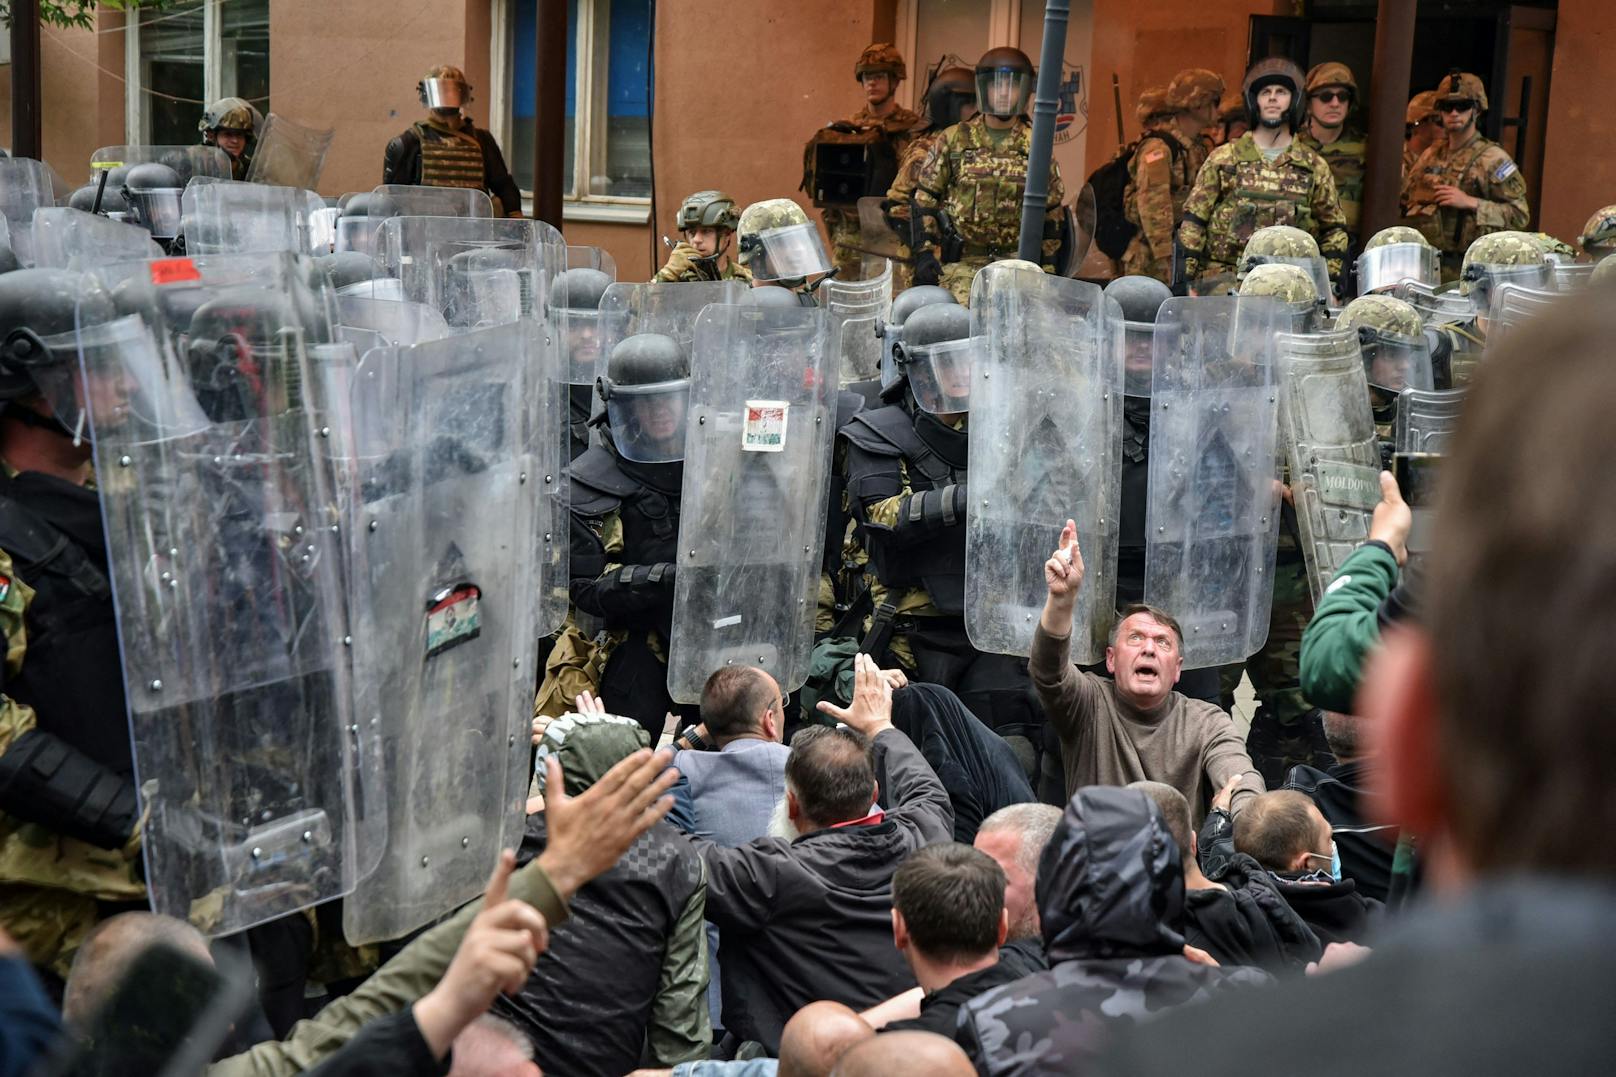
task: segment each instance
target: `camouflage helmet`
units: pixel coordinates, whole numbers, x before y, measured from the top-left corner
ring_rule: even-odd
[[[1426,237],[1416,229],[1401,224],[1382,229],[1373,235],[1365,244],[1363,249],[1364,253],[1385,246],[1404,243],[1415,243],[1429,248],[1430,244]]]
[[[1358,95],[1358,88],[1350,68],[1339,62],[1330,61],[1318,64],[1307,72],[1304,91],[1309,95],[1330,86],[1338,86],[1346,88],[1355,100]]]
[[[1238,294],[1242,296],[1271,296],[1290,304],[1318,302],[1320,298],[1313,277],[1300,267],[1282,263],[1255,265],[1241,283]]]
[[[1288,111],[1283,118],[1293,131],[1299,128],[1306,114],[1305,96],[1303,92],[1304,80],[1301,70],[1293,61],[1282,57],[1269,57],[1252,65],[1242,81],[1242,96],[1246,108],[1248,123],[1255,127],[1260,123],[1260,113],[1257,106],[1257,94],[1268,85],[1283,85],[1291,91],[1291,103]]]
[[[1469,99],[1474,102],[1478,111],[1485,111],[1488,107],[1488,101],[1482,80],[1476,75],[1454,69],[1450,74],[1443,77],[1434,90],[1433,108],[1441,101],[1459,98]]]
[[[1578,241],[1583,250],[1590,254],[1601,254],[1611,251],[1616,251],[1616,204],[1598,209],[1588,220],[1583,229]]]
[[[1316,241],[1309,233],[1293,226],[1274,225],[1258,229],[1247,242],[1241,256],[1242,262],[1251,257],[1313,257],[1321,254]]]
[[[1590,277],[1590,284],[1608,285],[1616,282],[1616,253],[1606,255],[1596,264]]]
[[[688,231],[700,227],[710,227],[734,231],[739,218],[734,200],[722,191],[706,190],[689,195],[680,205],[677,216],[677,226],[680,231]]]
[[[221,129],[244,131],[254,136],[262,123],[262,116],[251,103],[240,97],[226,97],[213,102],[205,107],[198,126],[199,132],[210,133]]]
[[[745,240],[766,229],[803,225],[810,223],[806,213],[798,203],[788,198],[776,198],[753,203],[744,209],[738,218],[737,229],[743,242],[742,261],[746,260],[744,249]]]
[[[1420,123],[1438,117],[1435,104],[1438,95],[1433,91],[1423,91],[1410,99],[1406,111],[1405,124],[1411,127]]]
[[[860,82],[864,75],[872,73],[888,73],[896,82],[906,79],[906,66],[903,57],[892,43],[875,43],[868,46],[861,54],[855,64],[855,79]]]
[[[1338,317],[1334,327],[1339,330],[1353,329],[1370,330],[1377,334],[1411,338],[1422,336],[1423,324],[1419,314],[1411,304],[1392,296],[1376,294],[1360,297],[1347,304]]]
[[[832,266],[819,233],[801,206],[788,197],[754,202],[740,214],[737,229],[738,260],[750,268],[758,281],[804,280],[809,276],[830,272]]]
[[[1574,262],[1578,255],[1578,250],[1573,246],[1545,232],[1529,232],[1525,233],[1537,242],[1547,258],[1552,262]]]
[[[1508,276],[1531,277],[1530,269],[1538,269],[1547,274],[1547,260],[1542,247],[1534,237],[1527,233],[1512,231],[1501,231],[1484,235],[1475,240],[1465,252],[1460,272],[1459,289],[1462,294],[1471,294],[1478,284],[1492,277],[1506,274],[1492,272],[1497,268],[1504,268]],[[1518,272],[1510,272],[1507,267],[1517,267]]]
[[[1157,86],[1148,88],[1141,93],[1136,106],[1136,120],[1143,129],[1172,117],[1175,110],[1168,105],[1168,90],[1163,87]]]
[[[1177,111],[1183,112],[1210,105],[1216,106],[1225,93],[1225,83],[1222,77],[1215,72],[1202,68],[1188,68],[1177,73],[1168,85],[1166,92],[1168,106]]]

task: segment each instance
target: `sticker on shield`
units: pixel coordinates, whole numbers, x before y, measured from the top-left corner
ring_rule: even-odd
[[[480,633],[480,589],[471,583],[462,583],[436,593],[430,601],[427,613],[426,657],[433,657],[451,648],[476,638]]]
[[[749,452],[780,452],[784,450],[789,407],[788,401],[750,400],[746,402],[746,416],[742,433],[743,437],[742,450]]]

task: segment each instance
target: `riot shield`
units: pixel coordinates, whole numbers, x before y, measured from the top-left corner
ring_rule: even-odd
[[[743,282],[730,280],[713,282],[669,283],[615,283],[606,289],[599,304],[601,341],[597,376],[604,376],[611,349],[628,336],[640,333],[659,333],[673,338],[690,353],[697,317],[706,306],[713,304],[735,304],[741,302],[749,289]]]
[[[1370,518],[1379,498],[1380,451],[1369,398],[1368,382],[1356,332],[1349,330],[1304,335],[1284,334],[1279,336],[1282,438],[1289,467],[1291,491],[1313,598],[1315,604],[1345,558],[1367,538]]]
[[[1444,453],[1457,427],[1465,396],[1465,389],[1441,390],[1425,390],[1406,388],[1398,396],[1394,430],[1394,447],[1396,452]]]
[[[306,128],[272,112],[266,118],[256,140],[246,178],[248,182],[277,186],[312,189],[316,187],[335,130]]]
[[[78,270],[111,262],[144,260],[162,257],[163,253],[147,231],[139,227],[110,220],[106,217],[64,207],[45,207],[35,211],[32,227],[35,266]]]
[[[1489,347],[1494,347],[1521,326],[1541,316],[1564,297],[1558,291],[1511,283],[1500,283],[1493,289],[1490,304],[1487,339]]]
[[[829,313],[817,308],[762,308],[749,305],[712,305],[701,312],[695,326],[685,460],[673,622],[668,669],[668,692],[677,703],[696,704],[708,676],[725,665],[754,665],[768,670],[787,693],[806,682],[818,590],[837,390]]]
[[[281,252],[306,253],[313,251],[313,214],[324,207],[318,196],[309,190],[251,182],[193,181],[184,190],[182,205],[186,251],[192,255]]]
[[[537,552],[536,583],[537,604],[535,630],[539,638],[560,630],[570,610],[570,483],[566,465],[572,458],[569,373],[563,352],[547,334],[535,331],[526,343],[528,397],[526,443],[531,469],[524,482],[535,501],[533,530]]]
[[[1078,277],[1082,265],[1092,244],[1097,225],[1097,204],[1092,186],[1085,183],[1075,200],[1065,207],[1066,220],[1065,227],[1067,240],[1063,250],[1063,262],[1061,276]]]
[[[346,527],[353,566],[352,594],[356,713],[377,727],[383,746],[389,826],[380,862],[344,904],[344,932],[353,944],[399,938],[476,895],[500,849],[514,841],[522,824],[534,668],[533,521],[523,483],[530,469],[523,443],[527,352],[536,327],[519,323],[450,336],[410,348],[382,348],[365,355],[355,375],[352,402],[359,499]]]
[[[1360,296],[1393,289],[1405,282],[1413,282],[1431,289],[1440,283],[1440,257],[1435,249],[1420,243],[1394,243],[1364,252],[1356,261],[1357,292]]]
[[[490,219],[401,216],[385,219],[376,233],[376,257],[401,281],[404,298],[438,308],[452,328],[475,328],[542,316],[549,280],[565,265],[565,246],[556,230],[543,222],[519,219]]]
[[[1459,292],[1455,286],[1432,287],[1413,280],[1405,280],[1391,289],[1393,295],[1407,302],[1416,309],[1427,326],[1450,324],[1467,320],[1475,316],[1475,307],[1469,296]]]
[[[342,294],[337,300],[341,328],[362,330],[375,333],[389,346],[408,347],[441,339],[451,332],[440,312],[423,304]]]
[[[1155,325],[1146,528],[1147,542],[1144,601],[1171,613],[1182,625],[1184,669],[1239,663],[1262,648],[1267,639],[1281,501],[1279,460],[1276,335],[1290,320],[1282,305],[1263,297],[1170,298],[1160,309]]]
[[[617,269],[615,261],[609,252],[597,247],[568,244],[566,248],[566,269],[589,268],[604,272],[615,281],[617,277]]]
[[[1029,270],[991,266],[976,275],[970,300],[972,335],[982,340],[984,360],[974,363],[971,378],[969,507],[966,520],[965,625],[972,645],[985,652],[1027,655],[1046,595],[1043,568],[1068,518],[1075,520],[1087,570],[1074,613],[1071,660],[1084,664],[1100,659],[1114,614],[1119,517],[1123,379],[1121,330],[1097,285]]]
[[[320,383],[309,350],[334,338],[328,303],[310,291],[302,262],[280,255],[265,259],[169,259],[96,272],[95,301],[81,301],[78,337],[84,387],[66,399],[81,401],[91,425],[127,694],[135,769],[142,799],[145,878],[155,911],[188,919],[209,935],[226,935],[349,892],[385,823],[380,806],[357,795],[374,774],[369,731],[353,724],[340,573],[338,503],[312,388]],[[95,325],[116,286],[121,308],[140,312]]]
[[[57,205],[54,174],[46,163],[25,158],[0,158],[0,216],[8,223],[12,250],[24,267],[34,265],[32,218],[37,209]]]
[[[828,277],[818,288],[820,305],[829,311],[835,324],[839,348],[840,384],[845,385],[878,379],[883,342],[876,334],[876,327],[884,321],[890,309],[892,296],[892,263],[885,260],[878,275],[856,282],[844,282]]]
[[[398,184],[383,184],[373,188],[367,203],[367,215],[378,220],[396,216],[415,216],[485,218],[493,218],[492,201],[486,192],[476,189],[438,187]]]
[[[233,178],[229,155],[217,146],[193,145],[175,146],[116,145],[99,148],[91,156],[91,171],[126,169],[140,164],[159,163],[174,169],[178,173],[182,186],[196,176],[226,180]]]
[[[1591,281],[1595,263],[1556,262],[1550,264],[1550,276],[1554,289],[1563,293],[1579,291],[1587,286]]]

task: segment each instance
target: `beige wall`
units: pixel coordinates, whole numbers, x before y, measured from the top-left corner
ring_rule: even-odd
[[[1616,202],[1616,116],[1608,103],[1616,99],[1616,23],[1609,0],[1559,0],[1544,159],[1544,173],[1539,225],[1542,230],[1569,240],[1577,236],[1594,209]]]
[[[109,67],[121,75],[123,40],[121,32],[96,33],[89,29],[63,29],[42,26],[43,138],[45,159],[72,188],[89,179],[88,163],[95,148],[123,143],[123,84],[113,75],[100,73],[96,66]],[[11,146],[11,66],[0,67],[0,144]],[[103,17],[102,26],[115,31],[121,27],[121,16]]]

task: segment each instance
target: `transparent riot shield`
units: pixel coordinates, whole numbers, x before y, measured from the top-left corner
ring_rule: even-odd
[[[812,643],[828,492],[836,387],[830,316],[823,309],[715,305],[703,310],[695,323],[686,449],[667,689],[675,702],[695,704],[709,675],[725,665],[753,665],[768,670],[786,693],[805,683]]]
[[[690,353],[697,317],[710,304],[735,304],[741,302],[749,289],[743,282],[730,280],[713,282],[669,283],[616,283],[606,288],[599,305],[601,342],[597,376],[604,376],[611,349],[625,337],[640,333],[659,333],[673,338]]]
[[[186,252],[194,255],[275,252],[308,253],[313,250],[313,216],[324,204],[312,191],[287,186],[271,186],[256,182],[192,181],[185,189],[182,200]]]
[[[818,288],[820,305],[829,311],[835,324],[839,347],[840,384],[845,385],[878,379],[883,342],[876,334],[876,327],[884,321],[890,310],[892,295],[892,263],[884,260],[877,275],[857,282],[844,282],[828,277]]]
[[[1525,324],[1543,315],[1564,297],[1558,291],[1511,283],[1500,283],[1493,289],[1490,304],[1487,339],[1489,346],[1495,346]]]
[[[35,211],[32,225],[34,260],[36,266],[77,270],[114,262],[160,258],[164,254],[145,229],[111,220],[103,216],[64,207],[45,207]]]
[[[1405,280],[1391,288],[1392,294],[1413,306],[1427,325],[1432,326],[1465,321],[1475,316],[1475,306],[1468,296],[1458,291],[1456,286],[1444,286],[1437,288],[1412,280]]]
[[[536,331],[528,341],[527,362],[528,405],[526,443],[532,469],[525,485],[535,499],[533,531],[537,551],[536,578],[537,608],[535,630],[540,638],[560,629],[570,612],[570,553],[569,526],[570,484],[566,466],[571,458],[570,394],[574,391],[564,353],[548,333]]]
[[[34,265],[32,218],[37,209],[57,205],[55,176],[49,166],[42,162],[25,158],[0,158],[0,215],[8,224],[12,250],[24,267]]]
[[[387,345],[408,347],[440,339],[449,335],[450,330],[441,313],[424,304],[341,294],[337,299],[341,327],[345,330],[350,328],[376,333]]]
[[[604,272],[614,280],[617,278],[617,266],[611,254],[602,248],[569,244],[566,248],[566,269],[589,268]]]
[[[367,201],[368,215],[379,220],[395,216],[413,216],[493,218],[492,201],[485,191],[474,189],[395,184],[384,184],[373,188]]]
[[[565,264],[565,244],[552,226],[533,220],[401,216],[385,219],[376,233],[376,257],[401,281],[404,298],[438,308],[452,328],[470,329],[541,316],[549,281]]]
[[[1379,498],[1380,452],[1369,397],[1368,383],[1356,333],[1351,330],[1302,335],[1284,333],[1279,337],[1282,435],[1302,548],[1315,604],[1347,555],[1367,539],[1370,518]]]
[[[1060,275],[1076,278],[1091,246],[1097,225],[1097,204],[1092,186],[1085,183],[1075,200],[1065,207],[1067,240],[1063,250],[1063,262]]]
[[[217,146],[191,145],[175,146],[116,145],[99,148],[91,156],[91,171],[128,169],[140,164],[157,163],[170,167],[178,173],[182,186],[197,176],[226,180],[233,178],[229,155]],[[109,189],[113,182],[109,178]]]
[[[1100,659],[1114,614],[1119,516],[1123,380],[1121,330],[1097,285],[1029,270],[991,266],[976,275],[971,296],[972,335],[982,339],[984,360],[973,364],[970,391],[970,498],[966,524],[965,625],[972,645],[985,652],[1026,655],[1047,594],[1042,570],[1068,518],[1075,520],[1087,570],[1074,613],[1071,660],[1084,664]]]
[[[270,185],[312,189],[317,186],[327,152],[334,136],[334,130],[303,127],[271,111],[256,139],[246,179],[250,182]]]
[[[1441,390],[1423,390],[1408,388],[1399,393],[1394,428],[1394,449],[1398,452],[1444,453],[1457,427],[1465,396],[1465,389]]]
[[[1579,291],[1587,286],[1591,281],[1595,263],[1557,262],[1550,264],[1550,276],[1554,289],[1563,293]]]
[[[340,573],[338,501],[315,405],[310,351],[334,339],[328,304],[311,292],[299,261],[281,256],[242,267],[181,258],[136,264],[124,274],[101,270],[80,304],[79,349],[85,383],[76,394],[91,426],[126,684],[136,777],[142,798],[145,877],[155,911],[189,919],[209,935],[225,935],[344,894],[352,888],[385,824],[382,807],[355,794],[374,772],[368,732],[353,724]],[[127,316],[105,321],[113,287]]]
[[[1356,261],[1357,292],[1360,296],[1394,289],[1405,282],[1413,282],[1433,289],[1440,281],[1440,258],[1435,249],[1421,243],[1394,243],[1364,252]]]
[[[1239,662],[1260,650],[1267,640],[1281,500],[1279,457],[1276,334],[1291,322],[1284,306],[1266,298],[1169,298],[1158,313],[1153,338],[1154,362],[1151,403],[1144,601],[1175,615],[1183,629],[1183,667],[1192,669]]]
[[[356,714],[379,732],[385,761],[388,832],[380,862],[344,905],[344,932],[354,944],[401,937],[476,895],[500,849],[514,841],[521,828],[534,677],[533,524],[524,482],[531,469],[523,442],[527,353],[536,327],[519,323],[460,334],[409,348],[373,350],[362,359],[354,381],[352,402],[359,489],[356,517],[346,526],[354,567],[352,595]]]

